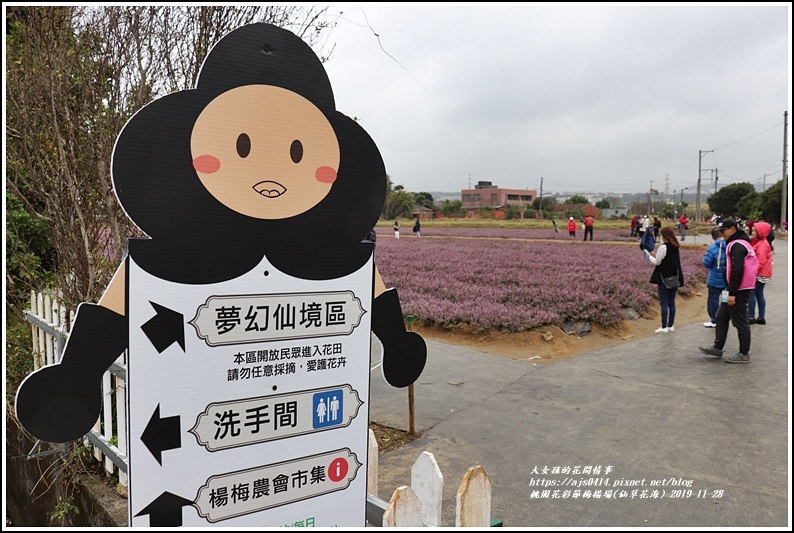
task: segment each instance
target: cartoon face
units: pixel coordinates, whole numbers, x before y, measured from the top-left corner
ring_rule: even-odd
[[[229,90],[212,100],[200,114],[192,130],[191,143],[193,166],[206,189],[223,204],[237,212],[255,218],[272,220],[293,217],[311,209],[325,198],[337,177],[340,158],[339,144],[335,132],[323,113],[307,99],[286,89],[267,85],[248,85]]]

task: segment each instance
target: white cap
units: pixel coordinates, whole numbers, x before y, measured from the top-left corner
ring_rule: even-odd
[[[570,217],[570,220],[574,220],[574,217]]]

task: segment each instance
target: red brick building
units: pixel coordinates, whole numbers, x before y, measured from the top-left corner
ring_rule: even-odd
[[[461,198],[463,206],[467,211],[477,210],[487,208],[494,209],[503,208],[509,205],[513,205],[525,208],[530,206],[537,196],[536,190],[500,188],[488,181],[481,181],[472,189],[465,189],[461,191]]]

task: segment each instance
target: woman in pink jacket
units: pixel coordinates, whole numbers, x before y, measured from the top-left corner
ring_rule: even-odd
[[[748,312],[749,324],[766,325],[765,316],[766,303],[764,295],[765,284],[771,280],[773,271],[772,254],[771,247],[767,238],[771,230],[770,224],[763,221],[758,221],[752,226],[751,233],[751,243],[758,259],[758,270],[755,289],[750,295],[748,302]],[[758,308],[758,314],[756,319],[756,301]]]

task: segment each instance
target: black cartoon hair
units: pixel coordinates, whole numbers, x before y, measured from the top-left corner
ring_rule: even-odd
[[[149,237],[129,240],[129,251],[139,265],[151,274],[170,281],[192,284],[212,283],[232,279],[254,268],[265,254],[275,267],[295,277],[312,280],[337,278],[358,270],[372,253],[372,243],[362,242],[379,218],[386,195],[386,169],[374,141],[355,121],[336,111],[331,86],[320,60],[303,40],[286,30],[260,22],[233,30],[213,47],[202,66],[196,88],[171,94],[149,103],[132,117],[120,134],[113,153],[112,169],[115,192],[126,213]],[[233,88],[253,84],[279,86],[307,98],[323,112],[334,129],[341,150],[338,176],[325,199],[304,213],[283,220],[260,220],[233,211],[214,198],[201,183],[193,167],[190,143],[192,128],[205,106],[220,94]]]

